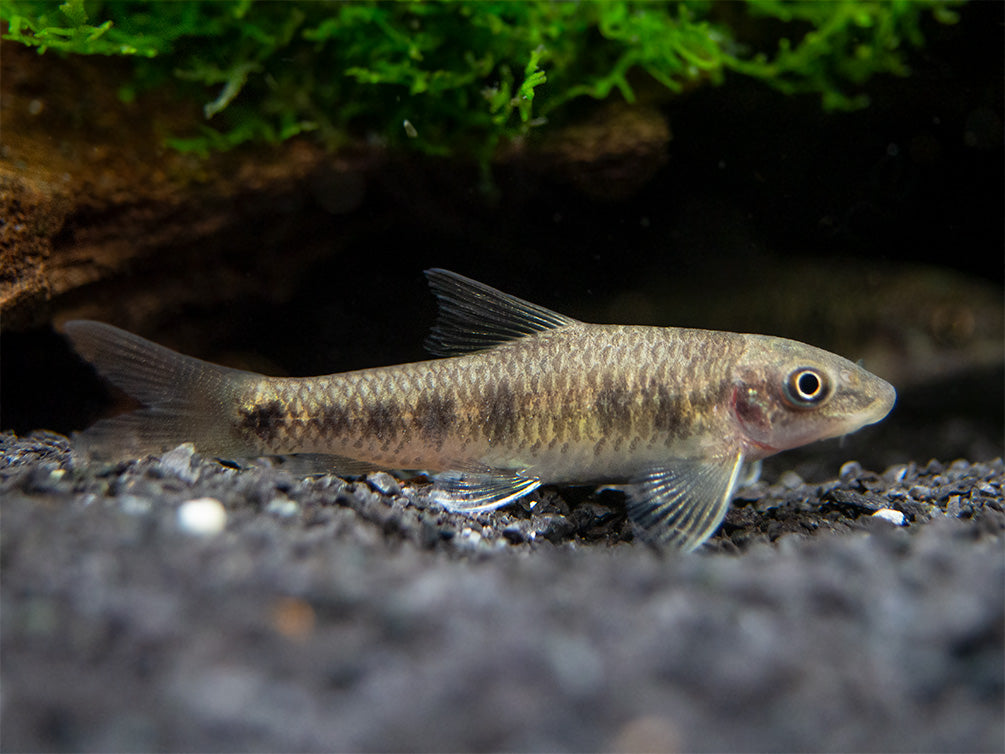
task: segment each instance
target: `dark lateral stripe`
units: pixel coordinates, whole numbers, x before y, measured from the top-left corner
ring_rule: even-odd
[[[519,392],[513,389],[508,380],[502,379],[486,387],[479,413],[483,433],[491,444],[498,445],[511,441],[515,436],[519,428],[522,412],[525,407],[526,400]]]
[[[618,384],[617,380],[610,374],[606,374],[601,378],[599,386],[594,395],[593,408],[596,414],[600,430],[605,437],[615,434],[626,435],[632,431],[632,406],[637,392],[622,384]]]
[[[253,405],[251,408],[243,407],[239,410],[238,421],[238,427],[245,435],[249,435],[259,439],[267,447],[275,441],[286,418],[286,413],[281,402],[276,399]]]
[[[386,444],[401,434],[405,428],[402,406],[395,398],[379,398],[362,408],[362,432],[381,441]]]
[[[322,437],[336,438],[348,434],[352,425],[352,415],[348,408],[341,404],[328,404],[321,407],[317,415],[318,430]]]
[[[458,418],[456,402],[453,398],[434,394],[430,392],[422,393],[417,402],[413,416],[413,426],[426,441],[436,445],[437,449],[441,448],[450,433],[455,426]]]

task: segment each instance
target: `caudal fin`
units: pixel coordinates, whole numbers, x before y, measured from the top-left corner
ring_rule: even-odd
[[[232,404],[241,387],[262,377],[253,373],[224,367],[183,355],[115,327],[95,321],[78,320],[65,323],[65,331],[78,353],[109,381],[143,404],[143,409],[100,421],[75,437],[89,453],[103,457],[137,456],[164,451],[184,442],[193,442],[200,452],[226,457],[239,457],[253,454],[234,432]]]

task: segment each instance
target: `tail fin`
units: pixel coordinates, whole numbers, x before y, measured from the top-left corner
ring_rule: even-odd
[[[253,456],[254,450],[245,447],[235,432],[231,405],[241,386],[262,377],[253,373],[220,366],[180,354],[121,329],[95,321],[78,320],[65,323],[65,331],[78,353],[108,380],[144,405],[140,410],[100,421],[75,437],[90,453],[102,457],[137,456],[164,451],[184,442],[193,442],[200,452],[227,457]]]

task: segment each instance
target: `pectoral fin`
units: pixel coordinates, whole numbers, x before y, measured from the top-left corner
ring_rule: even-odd
[[[683,551],[692,551],[715,532],[727,512],[743,461],[742,453],[705,460],[682,460],[663,467],[654,468],[628,488],[628,512],[630,517],[642,530],[644,536],[658,543],[671,545]]]
[[[500,507],[528,494],[541,485],[540,479],[526,476],[520,473],[493,469],[480,470],[450,471],[437,474],[434,479],[434,487],[430,497],[436,502],[449,510],[469,513],[490,510]]]

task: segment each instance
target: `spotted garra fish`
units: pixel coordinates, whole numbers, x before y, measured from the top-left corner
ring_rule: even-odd
[[[141,455],[192,441],[200,452],[222,458],[323,453],[335,473],[358,474],[377,469],[426,471],[434,478],[433,499],[452,510],[475,512],[504,506],[546,484],[625,483],[629,515],[647,538],[691,551],[718,529],[745,464],[817,440],[843,435],[884,418],[895,403],[894,387],[843,357],[795,341],[769,336],[682,328],[588,324],[506,294],[452,272],[436,269],[425,272],[439,303],[439,317],[426,343],[429,352],[447,358],[308,378],[277,378],[220,366],[177,353],[107,324],[73,320],[65,328],[77,351],[107,378],[146,406],[138,411],[101,421],[77,437],[100,454]]]

